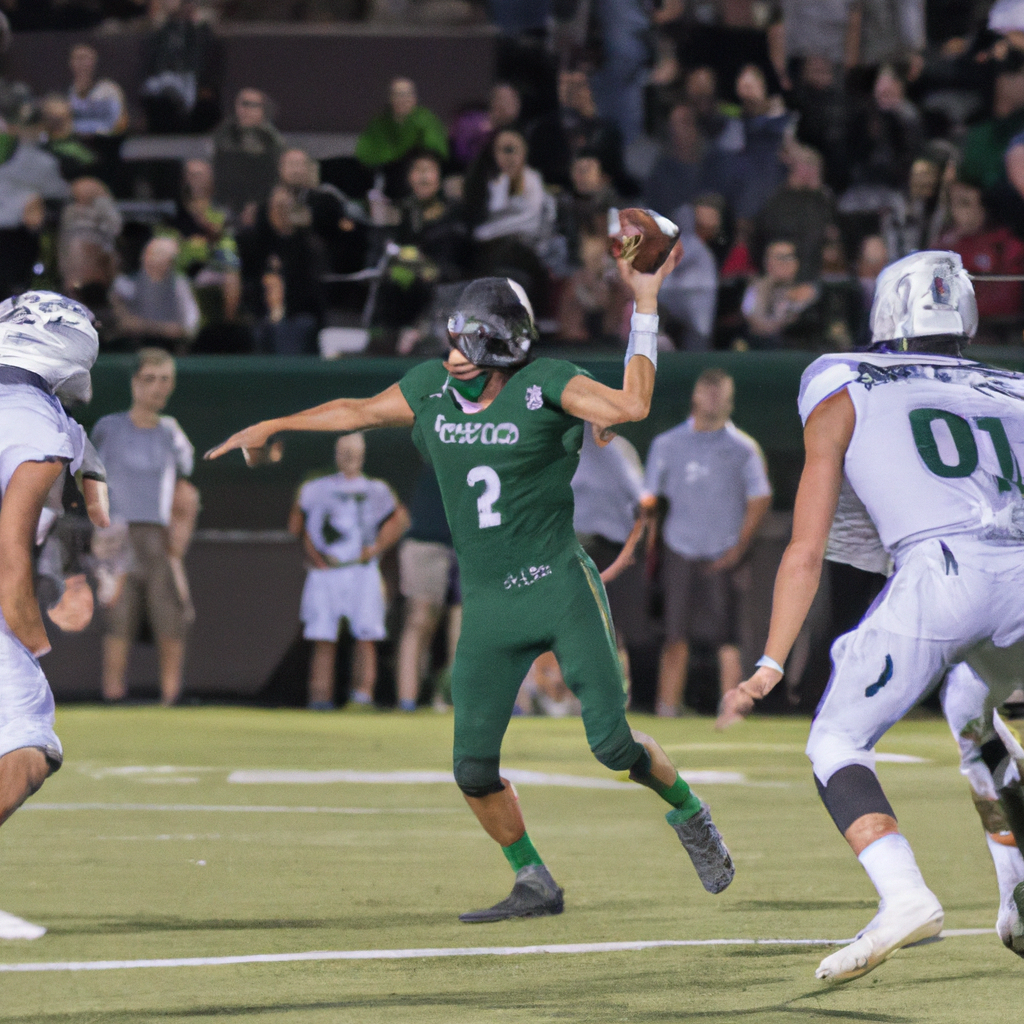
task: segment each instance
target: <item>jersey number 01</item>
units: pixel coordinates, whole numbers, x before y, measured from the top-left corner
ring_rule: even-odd
[[[472,468],[467,475],[467,483],[472,487],[479,483],[484,483],[483,493],[477,498],[479,528],[484,529],[490,527],[500,526],[502,522],[501,513],[493,511],[493,506],[500,496],[501,490],[500,478],[494,469],[488,466],[480,466]]]
[[[909,413],[910,425],[917,449],[928,469],[936,475],[945,478],[963,478],[972,475],[979,465],[979,452],[972,428],[968,421],[950,411],[934,408],[918,408]],[[1003,422],[997,417],[982,417],[975,420],[978,431],[989,435],[1003,475],[997,478],[999,491],[1008,491],[1015,487],[1024,492],[1019,465],[1011,448]],[[958,461],[954,464],[945,463],[940,454],[933,425],[939,421],[945,424],[956,450]]]

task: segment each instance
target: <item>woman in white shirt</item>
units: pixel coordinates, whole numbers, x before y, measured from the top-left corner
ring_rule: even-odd
[[[487,218],[475,228],[473,234],[476,241],[487,242],[512,236],[533,247],[547,236],[551,228],[550,205],[541,175],[526,164],[528,151],[526,140],[517,130],[508,129],[498,133],[494,140],[494,155],[499,174],[488,183],[488,201]]]

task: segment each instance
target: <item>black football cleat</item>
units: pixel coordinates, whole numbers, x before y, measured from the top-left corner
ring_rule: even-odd
[[[517,872],[515,884],[509,896],[492,907],[459,914],[459,920],[465,923],[487,923],[516,918],[522,918],[561,914],[564,908],[563,892],[544,865],[527,865]]]

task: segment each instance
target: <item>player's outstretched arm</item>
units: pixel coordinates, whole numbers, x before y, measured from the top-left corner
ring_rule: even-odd
[[[594,424],[599,434],[616,424],[644,419],[649,411],[655,376],[654,348],[649,355],[638,352],[626,361],[622,390],[609,387],[582,375],[572,378],[563,391],[561,402],[564,411]],[[617,260],[620,276],[633,293],[635,302],[635,316],[657,318],[657,296],[663,282],[677,265],[683,254],[682,245],[678,242],[660,269],[652,274],[640,273],[624,260]]]
[[[345,432],[378,427],[413,426],[414,414],[397,383],[377,395],[363,399],[341,398],[288,416],[262,421],[237,433],[206,453],[205,459],[215,459],[232,450],[241,449],[249,466],[259,465],[267,460],[266,446],[272,435],[285,431],[312,431]]]
[[[47,494],[65,468],[62,460],[37,462],[23,462],[14,470],[0,504],[0,610],[7,625],[19,641],[38,658],[48,652],[50,647],[35,592],[33,555],[37,525]]]
[[[806,455],[795,504],[792,536],[781,561],[774,586],[772,610],[765,656],[780,666],[784,664],[808,613],[819,584],[822,564],[843,478],[844,459],[855,426],[855,410],[845,389],[819,404],[809,417],[804,433]],[[782,678],[782,672],[767,665],[758,668],[753,675],[724,696],[716,727],[724,728],[750,714],[755,700],[767,695]]]

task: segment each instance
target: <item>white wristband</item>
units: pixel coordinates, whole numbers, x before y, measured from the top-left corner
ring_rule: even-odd
[[[784,675],[784,669],[780,664],[768,655],[764,655],[755,663],[757,668],[768,667],[780,673],[780,675]]]
[[[625,361],[627,365],[634,355],[642,355],[648,358],[657,368],[657,355],[659,318],[657,314],[641,314],[634,311],[631,317],[631,330],[627,347]]]

